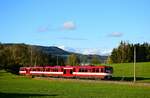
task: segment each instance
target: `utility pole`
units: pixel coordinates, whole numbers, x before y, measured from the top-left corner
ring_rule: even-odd
[[[134,44],[134,84],[136,81],[136,72],[135,68],[136,62],[136,46]]]
[[[29,66],[32,66],[32,45],[31,48],[30,53],[31,51],[30,57],[30,61],[31,65]]]

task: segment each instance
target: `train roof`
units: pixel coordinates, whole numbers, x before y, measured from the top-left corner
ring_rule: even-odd
[[[113,67],[111,66],[105,65],[95,66],[91,65],[81,66],[77,65],[79,66],[73,66],[69,65],[65,66],[61,66],[55,65],[57,66],[53,66],[47,65],[49,66],[43,66],[45,67],[41,66],[25,67],[20,67],[23,68],[65,68],[63,67],[68,68],[98,68],[109,67]]]

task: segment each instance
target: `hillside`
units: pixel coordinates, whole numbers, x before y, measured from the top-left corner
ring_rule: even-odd
[[[19,44],[13,43],[3,43],[5,44],[0,44],[0,48],[1,47],[0,49],[5,48],[7,48],[4,50],[9,49],[13,52],[9,54],[12,54],[15,50],[16,52],[19,51],[26,52],[26,54],[30,55],[27,57],[30,57],[32,51],[32,54],[43,53],[41,54],[51,55],[55,57],[56,56],[62,57],[62,58],[66,59],[67,56],[71,54],[76,54],[81,60],[82,62],[84,57],[84,60],[86,57],[86,60],[84,61],[90,62],[92,58],[92,57],[97,56],[98,59],[103,63],[106,61],[107,57],[108,56],[93,55],[85,55],[78,53],[77,53],[66,51],[55,46],[44,46],[34,45],[30,45],[22,43],[17,43]],[[21,49],[23,50],[18,50]]]
[[[116,64],[111,64],[112,67],[113,65],[114,72],[113,74],[114,80],[120,80],[133,81],[133,63],[120,63]],[[139,83],[141,81],[148,82],[150,83],[150,62],[142,62],[140,63],[136,63],[136,76]]]
[[[101,59],[101,61],[103,64],[106,60],[108,56],[94,55],[92,55],[88,54],[90,55],[85,55],[78,53],[67,51],[66,51],[55,46],[48,46],[50,47],[46,46],[42,46],[32,45],[32,47],[44,52],[45,53],[49,54],[56,55],[60,56],[65,57],[71,54],[76,54],[81,60],[83,56],[84,57],[88,60],[85,61],[89,61],[95,56],[97,56],[100,61]]]

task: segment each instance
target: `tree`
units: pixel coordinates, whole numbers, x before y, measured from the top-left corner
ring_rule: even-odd
[[[97,58],[99,57],[95,55],[92,57],[91,64],[94,65],[101,64],[101,62],[99,58]]]
[[[134,55],[133,57],[134,51],[134,47],[136,47],[136,61],[139,62],[146,62],[150,61],[150,44],[146,43],[141,44],[137,43],[138,44],[132,44],[125,42],[121,41],[120,45],[116,48],[114,48],[112,52],[110,57],[114,64],[115,63],[122,63],[133,62]]]
[[[72,54],[68,56],[67,60],[67,64],[73,66],[79,65],[80,64],[80,60],[79,59],[75,54]]]
[[[112,64],[113,62],[110,56],[108,56],[106,63],[108,64]]]

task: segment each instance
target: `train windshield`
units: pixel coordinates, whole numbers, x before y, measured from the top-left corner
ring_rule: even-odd
[[[106,67],[105,70],[106,73],[112,73],[113,72],[113,68],[111,67]]]

